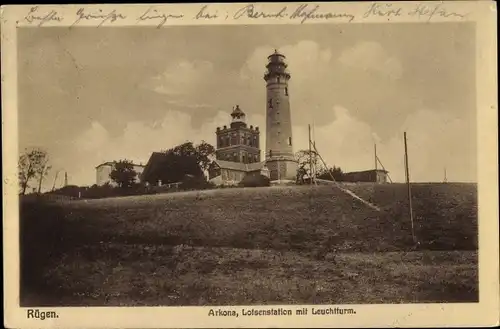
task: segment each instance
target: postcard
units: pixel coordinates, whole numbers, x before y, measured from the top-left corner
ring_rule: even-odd
[[[488,1],[408,2],[119,4],[2,6],[2,107],[3,149],[4,325],[9,328],[201,328],[498,326],[499,322],[499,280],[496,3]]]

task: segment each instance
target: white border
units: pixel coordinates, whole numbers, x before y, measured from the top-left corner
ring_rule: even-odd
[[[491,326],[499,323],[499,261],[498,212],[497,93],[496,6],[494,2],[484,1],[441,2],[446,12],[464,14],[462,18],[455,16],[443,17],[436,13],[431,19],[427,16],[409,16],[408,12],[416,7],[416,2],[392,2],[393,8],[401,8],[402,15],[389,17],[363,17],[371,3],[320,3],[322,12],[349,13],[356,17],[350,24],[413,22],[431,23],[449,21],[472,21],[476,23],[477,56],[476,63],[477,88],[479,232],[479,260],[480,302],[472,304],[414,304],[392,305],[344,305],[356,309],[357,314],[348,316],[237,317],[208,317],[208,307],[87,307],[49,308],[58,312],[60,318],[41,321],[26,318],[26,309],[19,307],[19,264],[17,170],[17,116],[16,27],[35,26],[24,19],[32,6],[1,6],[2,23],[1,63],[2,67],[3,188],[4,262],[4,323],[6,327],[25,328],[100,328],[109,327],[122,328],[257,327],[369,327],[396,326],[400,327],[457,326]],[[208,21],[193,19],[202,4],[176,4],[164,5],[154,4],[154,8],[163,13],[184,13],[184,19],[169,19],[163,28],[173,25],[244,24],[301,24],[300,20],[269,18],[252,19],[248,18],[233,19],[231,15],[246,4],[210,4],[210,10],[222,13],[220,19]],[[150,5],[66,5],[62,6],[40,6],[39,11],[47,13],[54,9],[64,21],[48,21],[42,26],[69,26],[76,18],[77,9],[82,8],[89,12],[101,9],[105,12],[115,11],[127,17],[113,22],[108,21],[102,26],[116,26],[157,25],[157,22],[138,22],[137,19]],[[259,3],[255,5],[260,11],[273,12],[288,4]],[[303,24],[347,24],[345,18],[325,20],[308,20]],[[80,26],[96,26],[100,21],[79,22]],[[304,306],[282,306],[289,309],[299,309]],[[430,7],[436,2],[423,2]],[[301,5],[293,2],[289,8]]]

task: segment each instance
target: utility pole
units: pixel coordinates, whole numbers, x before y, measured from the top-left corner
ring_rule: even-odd
[[[68,184],[68,179],[67,172],[65,172],[65,175],[64,186],[67,186]]]
[[[56,173],[53,184],[52,189],[53,192],[55,189],[56,182],[58,177],[58,175],[60,171],[59,169]]]
[[[416,243],[417,242],[414,231],[413,211],[412,210],[412,199],[410,181],[409,169],[408,158],[407,141],[406,132],[404,132],[404,136],[405,156],[405,168],[407,187],[408,192],[409,208],[410,218],[411,222],[412,238],[414,243]]]
[[[447,183],[447,177],[446,166],[444,169],[444,183]]]
[[[310,171],[309,176],[310,183],[312,186],[313,182],[313,178],[312,180],[313,172],[313,161],[312,157],[311,132],[311,126],[309,123],[308,127],[309,139],[309,167]]]
[[[277,170],[278,178],[278,182],[280,182],[280,167],[279,156],[277,159]]]
[[[317,151],[314,139],[313,140],[311,143],[313,148],[314,159],[313,166],[313,181],[316,186],[317,184],[316,176],[317,172],[317,161],[319,157],[319,153]],[[313,130],[313,139],[314,137],[314,128]],[[328,170],[327,166],[325,169]]]
[[[374,144],[374,154],[375,160],[374,158],[375,162],[375,169],[376,171],[378,166],[377,155],[377,151],[376,144]]]

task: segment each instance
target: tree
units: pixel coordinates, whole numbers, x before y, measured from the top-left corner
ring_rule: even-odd
[[[18,175],[21,195],[25,194],[30,182],[34,178],[38,178],[38,193],[42,192],[41,191],[41,186],[44,178],[48,173],[51,167],[48,163],[49,161],[48,154],[44,149],[35,148],[30,151],[26,150],[24,153],[20,155],[18,162],[18,168],[19,170]]]
[[[163,157],[161,165],[159,167],[159,171],[156,177],[164,183],[174,183],[183,181],[186,175],[190,175],[194,177],[203,177],[203,173],[200,166],[197,161],[196,157],[193,155],[182,155],[172,152],[166,152]]]
[[[319,172],[317,177],[321,179],[328,180],[332,181],[332,176],[335,181],[343,181],[344,179],[344,174],[341,168],[339,167],[333,166],[333,167],[325,169],[324,168]]]
[[[215,152],[215,148],[203,140],[201,143],[195,146],[192,142],[186,142],[167,150],[163,151],[163,155],[158,158],[157,162],[148,177],[148,181],[153,184],[160,180],[164,183],[171,183],[180,182],[184,180],[187,174],[197,178],[201,178],[205,179],[204,172],[211,166]]]
[[[204,172],[208,170],[210,166],[213,161],[215,154],[215,149],[212,145],[207,143],[203,141],[195,147],[196,153],[197,161],[201,168]]]
[[[316,168],[318,161],[318,157],[316,151],[312,150],[311,151],[307,150],[300,150],[294,155],[298,163],[297,176],[297,182],[304,183],[304,178],[306,177],[310,178],[314,175],[311,171],[311,161],[314,169]]]
[[[202,141],[201,143],[195,146],[192,142],[186,142],[173,148],[166,151],[165,153],[172,153],[181,157],[187,158],[191,157],[195,158],[202,171],[208,170],[209,167],[213,160],[213,157],[215,153],[215,149],[212,145]]]
[[[134,185],[135,180],[137,176],[137,172],[134,169],[132,162],[127,160],[121,160],[116,162],[109,176],[120,188],[130,187]]]

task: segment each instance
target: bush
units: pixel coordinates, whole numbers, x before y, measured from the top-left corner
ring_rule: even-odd
[[[200,177],[186,175],[186,176],[181,183],[181,186],[180,186],[182,190],[200,190],[213,188],[216,186],[212,183],[207,181],[204,176],[198,176]]]
[[[67,196],[71,197],[78,198],[79,194],[82,190],[82,188],[78,186],[72,185],[68,185],[49,193],[53,194]]]
[[[239,186],[244,187],[261,187],[270,186],[270,180],[267,176],[261,175],[248,175],[250,176],[245,176],[241,182],[240,181]]]

